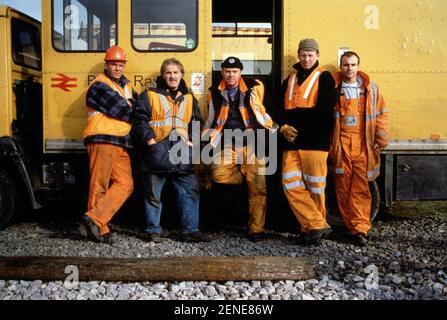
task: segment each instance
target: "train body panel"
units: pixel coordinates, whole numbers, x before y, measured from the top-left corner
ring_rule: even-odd
[[[383,202],[389,206],[393,200],[445,199],[447,158],[447,58],[447,31],[444,27],[447,4],[444,0],[375,1],[357,0],[319,0],[311,2],[300,0],[139,0],[128,1],[106,0],[42,0],[42,23],[7,7],[0,7],[0,70],[0,173],[22,190],[35,209],[46,199],[85,198],[88,185],[88,164],[82,135],[86,122],[85,95],[89,85],[104,68],[104,51],[114,43],[124,48],[128,57],[125,74],[139,92],[152,85],[164,59],[174,57],[183,62],[186,72],[184,78],[199,101],[203,116],[207,117],[206,106],[207,89],[220,79],[220,63],[230,55],[238,56],[244,64],[244,76],[262,80],[272,101],[278,101],[281,82],[290,74],[292,65],[297,62],[297,48],[300,38],[315,38],[320,44],[320,64],[331,72],[337,72],[340,54],[346,50],[357,51],[361,58],[360,69],[368,73],[382,90],[390,116],[390,144],[383,152],[382,172],[379,182]],[[15,198],[4,184],[0,189],[11,204]],[[279,108],[275,103],[270,103],[268,110]]]

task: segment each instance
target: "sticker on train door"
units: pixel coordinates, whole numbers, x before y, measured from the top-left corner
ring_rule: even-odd
[[[194,94],[203,94],[204,92],[204,73],[192,73],[191,80],[191,89]]]

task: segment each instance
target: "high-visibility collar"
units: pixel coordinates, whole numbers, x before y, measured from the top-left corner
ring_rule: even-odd
[[[288,85],[284,98],[284,105],[286,110],[298,108],[313,108],[316,104],[318,93],[318,88],[319,86],[318,81],[319,77],[324,70],[321,66],[317,66],[301,85],[298,84],[298,79],[297,72],[292,73],[289,78]]]

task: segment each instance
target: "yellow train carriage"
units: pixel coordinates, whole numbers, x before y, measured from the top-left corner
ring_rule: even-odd
[[[447,43],[447,32],[445,28],[447,3],[441,0],[416,1],[378,0],[315,1],[308,5],[301,1],[285,0],[283,13],[284,27],[284,47],[283,76],[285,76],[296,59],[296,50],[298,38],[313,37],[319,41],[321,52],[321,63],[330,70],[335,71],[338,65],[338,60],[341,52],[348,49],[358,52],[361,57],[361,69],[366,71],[380,86],[386,99],[391,117],[390,133],[392,140],[389,150],[417,149],[423,141],[432,148],[447,148],[447,113],[445,109],[447,101],[446,81],[447,63],[446,55]]]
[[[311,37],[319,42],[321,51],[320,64],[331,71],[336,71],[341,53],[350,48],[361,55],[361,67],[381,86],[390,114],[391,145],[382,153],[384,158],[380,184],[384,202],[389,206],[394,199],[447,199],[447,121],[446,60],[447,31],[444,27],[447,2],[443,0],[317,0],[310,2],[302,0],[43,0],[41,42],[38,22],[8,8],[0,10],[0,52],[5,52],[0,63],[0,134],[0,175],[7,173],[16,186],[23,185],[34,209],[45,199],[56,197],[85,195],[87,168],[82,133],[86,123],[85,94],[89,84],[103,68],[104,51],[110,46],[116,44],[124,48],[129,58],[125,73],[140,92],[154,80],[164,59],[174,57],[183,62],[186,71],[185,79],[199,100],[205,117],[205,97],[208,86],[219,80],[220,64],[229,54],[239,56],[244,64],[244,76],[262,79],[273,102],[279,100],[279,87],[297,60],[297,46],[300,39]],[[34,29],[25,36],[13,38],[11,24],[15,18]],[[272,203],[281,202],[281,186],[273,181]],[[14,206],[0,204],[0,217],[10,216]],[[16,53],[10,47],[20,39],[27,40]],[[12,203],[17,197],[3,191],[2,197]],[[3,182],[0,186],[0,191],[13,189]],[[273,113],[278,105],[271,103],[267,109]],[[4,163],[14,164],[15,172]]]
[[[5,6],[0,6],[0,230],[6,225],[16,211],[18,202],[29,202],[35,209],[40,207],[35,191],[35,185],[30,174],[27,162],[31,154],[37,154],[41,152],[42,133],[41,126],[42,122],[41,103],[42,94],[41,89],[41,71],[42,65],[40,45],[40,23],[34,19],[17,11]]]
[[[90,82],[103,68],[104,51],[110,46],[117,44],[127,52],[128,60],[125,73],[139,92],[152,82],[159,73],[161,63],[165,58],[176,57],[184,64],[186,81],[201,102],[203,100],[205,89],[210,83],[211,58],[208,41],[204,40],[210,38],[210,1],[194,0],[179,1],[175,0],[154,0],[150,1],[138,0],[128,1],[106,0],[82,0],[74,1],[55,0],[43,2],[42,12],[43,28],[42,36],[44,64],[43,80],[44,84],[44,152],[49,153],[84,151],[82,132],[86,124],[85,93]]]
[[[383,188],[382,194],[386,203],[390,206],[392,200],[447,199],[447,109],[447,61],[446,57],[447,41],[447,31],[444,27],[446,20],[447,4],[444,0],[406,1],[395,0],[391,1],[379,0],[314,1],[310,3],[292,0],[283,0],[283,78],[289,73],[290,67],[296,60],[296,46],[299,39],[313,37],[319,41],[321,53],[320,63],[330,71],[337,70],[340,54],[347,49],[358,52],[361,58],[360,68],[368,73],[379,85],[384,95],[390,115],[390,146],[383,152],[384,164],[380,182]]]
[[[41,71],[40,34],[40,23],[34,19],[6,6],[0,6],[0,51],[1,55],[0,68],[0,136],[12,136],[14,129],[12,122],[17,123],[22,115],[18,115],[16,106],[18,97],[15,93],[16,90],[22,90],[24,80],[31,79],[35,83],[41,83]]]

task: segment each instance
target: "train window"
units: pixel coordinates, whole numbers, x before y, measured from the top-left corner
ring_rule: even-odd
[[[252,75],[267,75],[271,73],[272,67],[272,45],[271,43],[272,29],[271,23],[238,23],[213,23],[212,28],[212,49],[213,71],[219,71],[223,60],[229,56],[236,56],[240,58],[244,66],[244,73]]]
[[[117,43],[116,34],[116,0],[53,0],[53,30],[52,35],[53,45],[57,50],[66,51],[104,51],[109,47]]]
[[[15,64],[39,70],[41,70],[41,56],[39,32],[38,28],[30,24],[18,19],[13,18],[11,21],[12,37],[12,51],[13,59]]]
[[[197,0],[132,0],[132,43],[135,49],[139,51],[193,51],[197,46]]]

